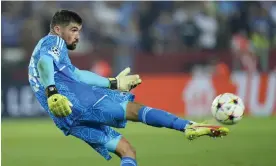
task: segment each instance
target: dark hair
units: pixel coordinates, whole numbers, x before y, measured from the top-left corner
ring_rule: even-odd
[[[72,11],[66,10],[59,10],[61,11],[57,11],[54,15],[51,21],[50,28],[53,29],[54,27],[54,26],[58,25],[67,26],[71,23],[76,23],[80,25],[82,24],[82,18],[76,13]]]

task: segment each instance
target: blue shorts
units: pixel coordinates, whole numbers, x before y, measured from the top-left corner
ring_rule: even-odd
[[[96,124],[92,124],[91,126],[88,124],[78,124],[72,128],[70,132],[70,135],[74,136],[84,141],[100,154],[102,156],[107,160],[111,159],[109,152],[115,152],[115,150],[121,138],[121,134],[116,131],[110,127],[105,125]]]
[[[65,131],[66,135],[71,135],[83,140],[87,143],[99,153],[107,160],[112,159],[108,152],[114,152],[118,143],[121,138],[121,134],[110,127],[120,128],[124,128],[126,125],[126,106],[129,101],[133,101],[135,96],[132,94],[109,89],[92,86],[63,78],[62,82],[57,81],[57,87],[60,93],[64,95],[71,101],[73,105],[72,110],[72,114],[67,117],[67,119],[72,119],[72,124],[70,124],[70,129]]]
[[[107,160],[112,159],[108,152],[115,152],[117,145],[122,137],[120,133],[119,133],[110,127],[123,128],[126,126],[126,117],[125,108],[128,102],[128,101],[132,101],[131,99],[120,102],[120,103],[113,100],[111,96],[105,94],[100,100],[93,105],[93,107],[84,112],[81,117],[76,120],[70,130],[69,134],[81,139],[87,143]],[[119,92],[110,90],[114,95]]]

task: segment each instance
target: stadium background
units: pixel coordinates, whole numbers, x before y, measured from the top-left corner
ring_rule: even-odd
[[[159,2],[37,2],[2,2],[1,25],[2,100],[1,114],[2,144],[2,162],[3,166],[52,165],[66,166],[71,165],[95,165],[100,166],[119,165],[118,159],[107,162],[92,150],[84,143],[72,137],[66,138],[51,122],[36,101],[28,84],[27,67],[33,49],[37,41],[49,32],[49,22],[54,12],[61,8],[71,9],[80,13],[84,20],[83,31],[81,35],[81,41],[76,51],[69,53],[73,63],[80,68],[89,70],[104,76],[114,76],[127,65],[133,69],[133,73],[139,73],[143,79],[143,83],[133,91],[138,100],[153,107],[162,108],[179,115],[199,120],[207,119],[213,122],[210,116],[210,104],[216,95],[225,92],[232,92],[242,97],[246,105],[246,116],[240,124],[229,127],[232,131],[229,137],[216,141],[206,138],[192,142],[186,141],[180,133],[163,129],[156,129],[130,123],[125,130],[120,130],[133,144],[137,150],[138,160],[143,166],[218,165],[246,165],[250,166],[265,165],[276,165],[275,157],[276,147],[275,139],[276,133],[276,38],[275,34],[276,12],[276,2],[173,2],[169,1]]]

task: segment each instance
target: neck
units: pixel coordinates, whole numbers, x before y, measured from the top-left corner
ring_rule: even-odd
[[[60,36],[58,34],[53,31],[51,31],[50,30],[49,35],[55,35]]]

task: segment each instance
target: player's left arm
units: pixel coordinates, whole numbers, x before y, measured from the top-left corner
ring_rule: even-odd
[[[110,87],[110,83],[109,79],[101,76],[89,71],[85,70],[81,70],[77,68],[75,68],[74,73],[80,81],[90,85],[94,85],[96,86],[108,88]]]
[[[142,82],[142,81],[139,76],[140,75],[128,75],[130,72],[130,68],[127,68],[120,73],[119,75],[114,78],[106,78],[89,71],[85,70],[81,70],[75,67],[74,72],[80,81],[81,81],[88,84],[103,87],[113,89],[117,89],[123,91],[129,91],[134,88]]]

